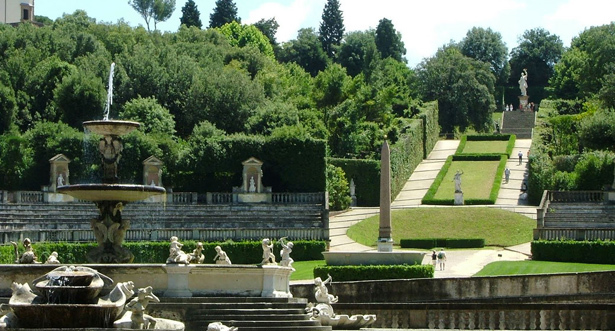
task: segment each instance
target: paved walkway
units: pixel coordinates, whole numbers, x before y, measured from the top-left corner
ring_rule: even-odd
[[[433,182],[448,156],[454,154],[459,144],[459,140],[440,140],[426,159],[419,164],[405,185],[392,204],[392,209],[398,209],[424,207],[434,207],[421,205],[421,200]],[[530,255],[530,242],[512,247],[495,249],[459,250],[447,251],[447,263],[444,271],[436,270],[435,278],[456,277],[470,277],[489,263],[500,260],[526,260]],[[507,184],[504,179],[495,205],[488,207],[500,208],[516,212],[535,219],[536,215],[536,207],[528,206],[522,195],[521,188],[524,179],[527,175],[527,154],[531,143],[531,139],[517,139],[512,157],[507,161],[507,167],[512,171]],[[356,207],[346,212],[330,216],[330,251],[369,251],[375,249],[357,243],[346,236],[347,229],[352,225],[366,218],[379,213],[379,208]],[[523,154],[523,159],[520,164],[517,155],[520,150]],[[430,263],[431,257],[426,255],[423,263]]]

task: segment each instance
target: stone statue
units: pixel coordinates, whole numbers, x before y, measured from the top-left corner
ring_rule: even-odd
[[[60,264],[60,262],[58,259],[58,253],[55,251],[53,251],[48,258],[45,263],[46,264]]]
[[[161,301],[153,294],[153,288],[149,286],[145,288],[140,288],[138,291],[137,297],[133,299],[125,306],[128,311],[132,312],[131,319],[132,323],[131,328],[134,329],[155,329],[156,319],[144,313],[150,301],[157,303]]]
[[[270,239],[266,238],[262,240],[263,255],[263,259],[261,263],[262,264],[276,264],[275,260],[275,256],[273,253],[273,244]]]
[[[279,241],[282,247],[282,249],[280,253],[281,256],[280,265],[286,267],[291,267],[292,269],[292,263],[295,261],[290,257],[290,253],[292,252],[293,245],[294,246],[292,242],[285,242],[286,237],[282,237]]]
[[[220,322],[215,322],[208,324],[207,331],[235,331],[239,329],[236,327],[228,327],[223,324]]]
[[[203,246],[202,242],[198,242],[196,247],[193,251],[192,253],[188,254],[190,263],[202,264],[204,261],[205,256],[202,252],[203,250]]]
[[[463,175],[463,172],[459,170],[458,169],[455,175],[454,174],[455,189],[455,193],[462,193],[461,186],[461,175]]]
[[[332,278],[329,274],[328,277],[325,281],[322,281],[320,277],[316,277],[314,281],[315,287],[315,297],[317,302],[320,303],[330,304],[338,302],[338,297],[333,295],[329,294],[326,285],[332,281]]]
[[[523,69],[523,71],[521,74],[521,76],[518,82],[519,83],[519,87],[521,91],[521,95],[523,96],[527,96],[527,86],[528,88],[527,79],[527,69]]]
[[[230,260],[225,251],[222,250],[220,246],[216,246],[215,249],[215,250],[217,253],[215,257],[214,258],[214,262],[215,260],[216,264],[221,264],[230,265],[232,264]]]
[[[249,185],[249,192],[251,193],[255,193],[256,191],[255,181],[253,175],[251,178],[250,176]]]
[[[37,257],[33,250],[30,239],[26,237],[23,241],[23,245],[25,250],[23,254],[19,255],[18,244],[14,242],[11,242],[14,248],[15,258],[15,263],[22,264],[31,264],[42,263],[37,261]]]
[[[190,257],[184,252],[180,249],[184,246],[178,240],[177,236],[172,236],[170,240],[171,244],[170,245],[170,254],[166,262],[168,264],[190,264]]]
[[[64,184],[64,179],[62,174],[59,174],[57,178],[57,187],[63,186]]]

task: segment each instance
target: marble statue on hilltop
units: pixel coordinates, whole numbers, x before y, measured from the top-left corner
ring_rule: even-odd
[[[528,86],[527,79],[528,75],[527,74],[527,69],[523,69],[523,71],[521,74],[521,76],[518,82],[519,83],[519,87],[521,91],[521,95],[523,96],[527,96],[527,90]]]
[[[36,264],[42,262],[37,261],[37,257],[32,247],[30,238],[25,238],[22,243],[25,250],[23,254],[19,255],[18,244],[14,242],[11,242],[14,248],[15,259],[15,263],[22,264]]]
[[[462,192],[461,185],[461,177],[464,173],[462,171],[458,170],[454,176],[455,188],[455,193],[460,193]]]
[[[183,244],[178,241],[178,237],[172,236],[170,240],[170,254],[166,262],[168,264],[190,264],[190,256],[182,251]]]
[[[262,240],[263,258],[261,264],[265,265],[266,264],[276,264],[274,252],[273,254],[273,244],[270,239],[266,238]]]
[[[363,315],[355,315],[351,316],[347,315],[336,315],[331,304],[338,302],[338,297],[333,295],[329,294],[326,285],[332,281],[332,278],[329,274],[327,280],[323,281],[318,277],[314,279],[316,304],[312,303],[309,303],[306,309],[307,314],[311,314],[310,319],[319,321],[324,326],[330,326],[334,329],[342,329],[346,330],[355,329],[359,329],[368,326],[376,321],[376,315],[371,314]]]
[[[215,257],[214,256],[214,261],[218,264],[230,265],[232,264],[230,259],[226,253],[226,252],[222,250],[221,246],[216,246],[215,249],[216,253],[217,253]]]
[[[196,247],[193,251],[192,253],[188,254],[190,263],[202,264],[204,261],[205,255],[202,253],[203,249],[203,243],[201,242],[197,242],[197,246]]]
[[[215,322],[208,324],[207,331],[235,331],[239,329],[236,327],[230,327],[226,326],[220,322]]]
[[[286,237],[284,237],[279,239],[279,243],[281,244],[282,248],[280,252],[281,257],[280,264],[282,266],[287,267],[291,267],[292,269],[292,264],[294,261],[290,256],[290,254],[294,245],[291,241],[285,242]]]

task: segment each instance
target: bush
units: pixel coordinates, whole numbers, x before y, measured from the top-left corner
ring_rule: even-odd
[[[314,277],[319,277],[324,280],[330,275],[337,281],[379,280],[384,279],[402,279],[425,278],[433,278],[434,274],[434,270],[433,265],[382,265],[364,266],[318,266],[314,268]]]
[[[414,248],[431,249],[436,247],[457,248],[481,248],[485,246],[485,239],[481,238],[460,239],[452,238],[428,238],[424,239],[401,239],[400,244],[401,248]]]
[[[553,241],[541,240],[531,242],[532,260],[563,262],[587,263],[606,264],[615,264],[615,242],[609,241],[585,241],[563,240]]]
[[[343,210],[347,209],[350,205],[351,199],[349,192],[349,184],[347,179],[342,168],[327,164],[327,190],[329,193],[329,206],[331,210]]]
[[[234,264],[259,264],[262,260],[262,250],[260,241],[237,242],[227,241],[225,242],[204,242],[205,263],[213,263],[213,258],[216,254],[214,247],[220,245]],[[87,264],[86,253],[95,247],[96,243],[84,243],[44,242],[32,244],[39,261],[44,262],[54,250],[58,253],[58,259],[64,264]],[[130,250],[135,256],[134,263],[165,263],[169,255],[169,242],[125,242],[123,246]],[[291,257],[296,261],[322,260],[322,252],[326,250],[326,243],[322,241],[299,241],[293,241],[293,250]],[[0,264],[14,264],[14,255],[12,245],[0,246]],[[189,253],[196,248],[197,241],[184,241],[182,251]],[[277,241],[274,245],[274,252],[279,252],[282,248]],[[20,244],[20,254],[23,250]]]

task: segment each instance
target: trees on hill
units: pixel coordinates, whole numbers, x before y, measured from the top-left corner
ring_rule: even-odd
[[[510,66],[508,62],[508,50],[499,32],[495,32],[489,28],[486,29],[477,27],[474,27],[467,32],[466,36],[460,43],[460,48],[463,55],[485,62],[490,64],[490,68],[497,80],[497,85],[504,85],[508,79],[510,72]]]
[[[202,23],[200,19],[200,13],[194,1],[195,0],[188,0],[182,8],[182,16],[180,19],[180,24],[186,25],[188,27],[194,26],[200,29],[202,27]]]
[[[343,15],[340,9],[340,5],[338,0],[327,0],[322,15],[322,20],[319,29],[319,38],[322,44],[322,48],[329,57],[333,58],[336,51],[336,47],[338,47],[342,41],[345,30],[343,20]]]
[[[377,48],[380,53],[382,58],[392,57],[394,59],[401,62],[406,52],[403,41],[401,39],[401,34],[395,30],[394,26],[391,20],[384,18],[380,20],[375,33],[375,41]]]
[[[230,0],[216,0],[215,7],[213,11],[210,16],[209,28],[218,28],[228,23],[235,21],[241,24],[241,19],[238,15],[237,7],[234,1]]]
[[[523,70],[527,69],[530,75],[531,82],[532,86],[538,86],[542,87],[547,86],[550,78],[553,74],[555,65],[560,59],[564,50],[563,43],[559,37],[541,28],[534,29],[525,31],[520,39],[519,45],[512,49],[510,63],[511,69],[510,86],[518,86],[517,82]]]
[[[129,0],[129,4],[131,5],[133,9],[139,13],[145,21],[146,23],[147,30],[150,31],[150,23],[153,19],[154,25],[154,30],[156,30],[156,26],[158,22],[163,22],[170,18],[175,9],[175,0]]]

